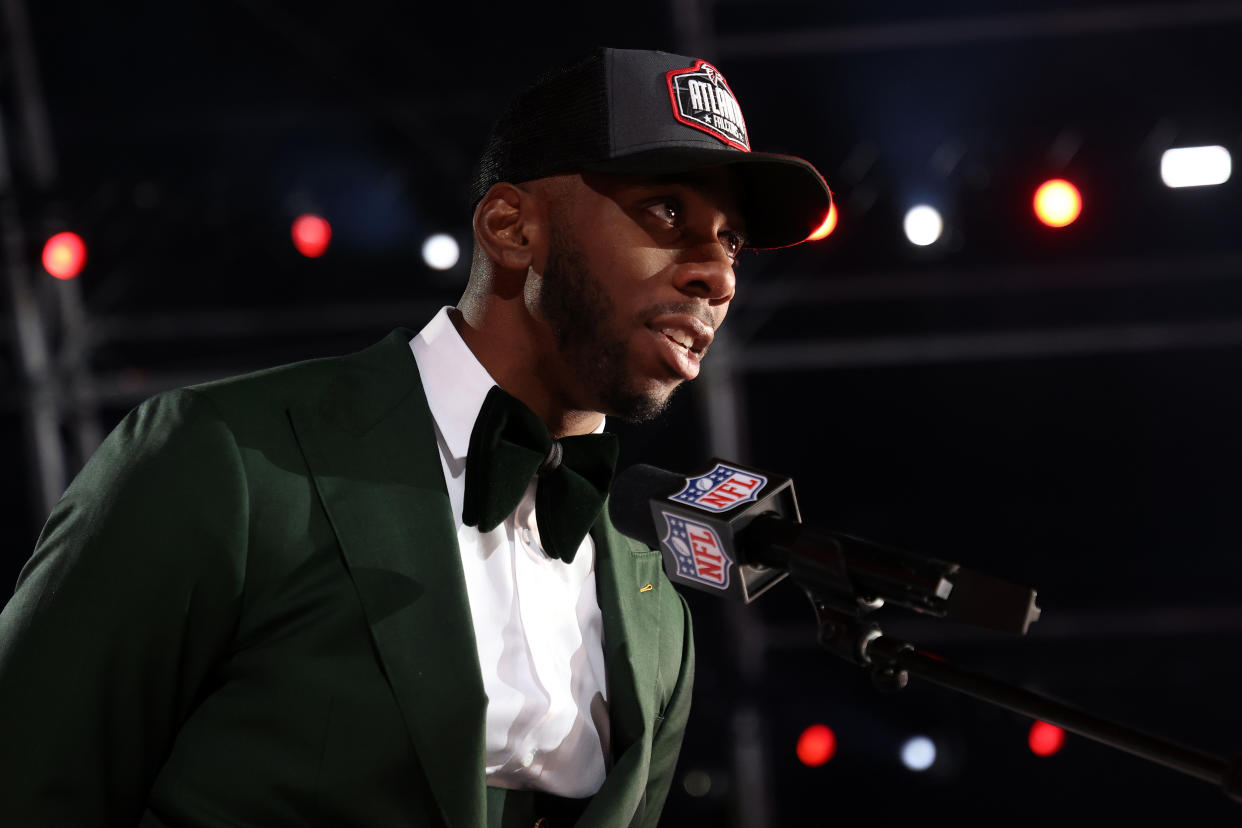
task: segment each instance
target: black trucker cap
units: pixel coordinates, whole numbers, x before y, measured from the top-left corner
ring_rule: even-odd
[[[733,166],[741,183],[741,207],[747,223],[748,247],[779,248],[803,241],[823,223],[831,206],[831,194],[821,175],[808,161],[789,155],[752,152],[742,111],[722,73],[707,61],[656,51],[603,48],[543,76],[513,98],[494,126],[472,180],[471,202],[475,206],[493,185],[502,181],[519,183],[558,174],[585,171],[631,174],[668,174],[721,165]]]

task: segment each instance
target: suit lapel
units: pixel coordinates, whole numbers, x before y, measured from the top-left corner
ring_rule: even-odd
[[[644,732],[650,727],[659,711],[656,697],[661,590],[671,588],[662,576],[660,554],[646,549],[619,534],[606,519],[601,519],[592,531],[597,553],[596,573],[597,593],[603,618],[605,660],[608,682],[612,751],[616,768],[627,763],[624,755],[642,745]]]
[[[448,826],[482,825],[485,816],[484,739],[486,705],[464,577],[431,418],[408,341],[413,333],[399,329],[374,347],[342,360],[342,369],[318,401],[290,408],[291,419],[365,612],[375,647],[401,710],[412,741]]]

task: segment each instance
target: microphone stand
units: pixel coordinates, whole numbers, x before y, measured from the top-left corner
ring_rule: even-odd
[[[714,470],[703,475],[687,477],[652,467],[636,466],[624,473],[627,487],[645,496],[614,497],[609,513],[621,531],[662,550],[670,579],[700,589],[724,589],[747,603],[786,576],[807,592],[816,613],[819,643],[830,652],[868,670],[875,686],[892,693],[906,686],[911,673],[942,686],[1040,720],[1167,767],[1219,785],[1231,799],[1242,802],[1242,753],[1227,761],[1094,716],[1044,697],[957,667],[906,642],[884,635],[879,625],[864,618],[887,601],[926,614],[1005,631],[1024,633],[1039,614],[1034,591],[943,561],[902,552],[841,533],[821,532],[802,525],[792,479],[713,458]],[[683,553],[695,567],[697,558],[670,541],[678,514],[693,520],[713,551],[724,545],[734,551],[724,558],[735,577],[730,583],[707,583],[701,575],[682,575]],[[712,474],[722,469],[739,477],[724,487]],[[739,497],[762,482],[753,505]],[[669,529],[666,538],[648,537],[651,525]],[[636,513],[616,509],[618,503],[637,503]],[[697,490],[717,492],[715,502],[693,492]],[[715,571],[722,572],[717,553]]]
[[[1242,753],[1227,760],[1188,748],[1086,713],[1043,696],[952,665],[944,659],[917,650],[912,644],[883,634],[877,623],[864,620],[864,616],[884,603],[855,596],[852,604],[843,600],[853,589],[834,577],[831,584],[804,577],[792,570],[789,575],[808,593],[816,613],[819,644],[832,653],[869,670],[872,681],[882,691],[895,692],[906,686],[912,674],[947,688],[1057,726],[1093,740],[1220,786],[1231,799],[1242,802]]]

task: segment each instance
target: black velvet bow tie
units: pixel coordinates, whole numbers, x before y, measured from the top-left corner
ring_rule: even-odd
[[[473,429],[467,455],[463,523],[477,526],[481,532],[491,531],[513,512],[534,477],[538,475],[535,510],[542,545],[548,556],[571,562],[588,531],[600,515],[616,464],[618,445],[614,434],[570,436],[553,441],[543,421],[522,402],[495,386],[488,392]]]

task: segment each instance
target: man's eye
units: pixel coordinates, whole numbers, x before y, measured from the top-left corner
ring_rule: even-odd
[[[682,211],[680,203],[674,199],[666,199],[653,204],[647,209],[663,221],[670,224],[675,224],[680,218]]]
[[[738,233],[727,232],[720,235],[721,242],[730,257],[736,259],[741,252],[744,246],[744,238]]]

